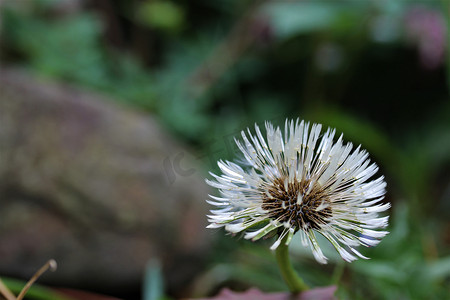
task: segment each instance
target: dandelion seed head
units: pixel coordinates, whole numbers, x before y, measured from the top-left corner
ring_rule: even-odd
[[[388,217],[378,217],[378,214],[385,211],[390,207],[390,203],[380,204],[384,197],[386,184],[383,177],[371,180],[378,169],[375,163],[370,162],[367,152],[359,147],[354,149],[351,143],[344,144],[342,134],[334,143],[335,129],[329,129],[322,133],[322,125],[295,121],[286,121],[284,133],[279,127],[275,128],[271,123],[266,122],[266,138],[255,124],[255,136],[248,130],[241,133],[242,139],[235,139],[236,143],[245,158],[245,162],[238,163],[219,161],[218,165],[222,172],[221,176],[213,174],[214,180],[207,180],[208,184],[219,190],[220,197],[213,196],[207,201],[219,208],[211,211],[209,228],[223,227],[231,233],[245,232],[244,238],[254,241],[274,233],[279,234],[271,249],[276,249],[287,235],[286,243],[290,243],[294,234],[299,233],[303,245],[311,248],[316,261],[325,264],[327,259],[323,254],[317,240],[315,233],[323,235],[335,248],[344,260],[349,261],[365,257],[354,248],[360,245],[367,246],[374,246],[389,232],[376,230],[388,225]]]

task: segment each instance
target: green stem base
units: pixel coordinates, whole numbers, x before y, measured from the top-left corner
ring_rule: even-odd
[[[285,244],[287,235],[282,239],[281,244],[277,247],[276,252],[276,259],[282,275],[291,292],[296,293],[304,291],[309,289],[308,287],[295,271],[290,261],[289,257],[288,246]]]

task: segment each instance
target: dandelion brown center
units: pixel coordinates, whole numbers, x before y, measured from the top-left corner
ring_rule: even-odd
[[[310,188],[311,180],[303,180],[301,181],[295,180],[291,183],[285,184],[285,178],[277,178],[263,195],[263,201],[262,208],[268,211],[271,218],[283,223],[287,223],[296,230],[303,229],[320,229],[321,225],[328,223],[327,219],[332,216],[329,197],[325,191],[317,184],[313,184]]]

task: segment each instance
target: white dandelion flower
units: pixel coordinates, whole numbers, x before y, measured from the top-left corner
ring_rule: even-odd
[[[343,143],[342,134],[334,143],[335,129],[329,129],[321,135],[322,125],[286,120],[284,133],[269,122],[265,123],[267,139],[255,124],[256,135],[252,134],[249,129],[242,131],[242,139],[235,142],[247,161],[244,166],[228,161],[219,161],[218,165],[223,174],[219,175],[211,174],[215,180],[206,180],[209,185],[219,190],[221,197],[212,196],[206,201],[216,207],[207,218],[210,223],[209,228],[224,227],[226,231],[233,233],[243,232],[245,238],[254,241],[274,233],[279,235],[271,249],[276,249],[283,241],[287,246],[291,241],[295,233],[299,233],[302,243],[306,247],[310,247],[315,258],[320,263],[326,263],[327,259],[322,252],[316,237],[316,233],[323,235],[335,248],[344,260],[350,262],[360,257],[367,258],[355,249],[360,245],[368,247],[377,245],[388,232],[377,229],[386,227],[388,223],[388,216],[380,217],[379,213],[388,210],[390,203],[380,203],[384,197],[386,184],[383,176],[376,179],[370,179],[378,170],[377,164],[370,162],[367,152],[359,147],[353,149],[352,143]]]

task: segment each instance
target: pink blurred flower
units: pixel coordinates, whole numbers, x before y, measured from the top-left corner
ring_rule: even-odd
[[[444,18],[441,12],[426,7],[416,6],[408,11],[405,16],[405,29],[407,38],[418,46],[421,64],[428,69],[436,69],[444,63],[445,58],[447,30]]]

